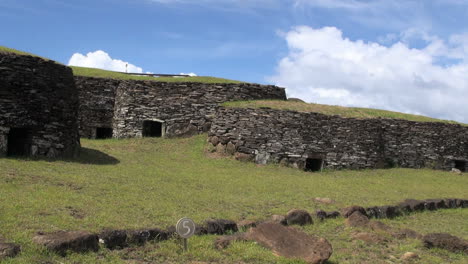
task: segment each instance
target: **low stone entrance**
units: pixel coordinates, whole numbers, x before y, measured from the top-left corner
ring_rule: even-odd
[[[30,129],[26,128],[10,128],[7,139],[7,156],[25,156],[29,155],[30,149],[31,137],[31,133]]]
[[[465,161],[459,160],[455,160],[454,163],[454,168],[455,168],[461,171],[462,172],[466,172],[467,168],[467,162]]]
[[[304,170],[314,172],[321,171],[323,166],[323,159],[317,158],[307,158],[305,164]]]
[[[142,136],[145,137],[163,137],[164,135],[165,126],[163,121],[147,120],[143,122]]]
[[[96,130],[96,139],[105,139],[112,138],[113,134],[113,132],[112,128],[104,127],[97,127]]]

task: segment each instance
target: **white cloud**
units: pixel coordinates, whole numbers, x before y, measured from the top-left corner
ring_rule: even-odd
[[[349,106],[371,107],[426,115],[440,118],[457,120],[468,123],[468,105],[465,96],[468,92],[468,62],[467,35],[453,36],[448,43],[434,36],[426,36],[427,45],[421,49],[411,48],[401,40],[390,46],[384,46],[375,42],[353,41],[343,37],[341,31],[333,26],[316,29],[305,26],[295,28],[284,35],[289,47],[289,54],[278,63],[276,75],[268,80],[280,86],[287,87],[288,96],[297,97],[310,102]],[[439,60],[449,60],[454,58],[459,59],[450,64],[438,65]]]
[[[128,64],[127,71],[133,73],[143,73],[143,69],[127,62],[117,59],[111,58],[109,54],[101,50],[98,50],[94,52],[90,52],[85,55],[78,53],[73,54],[68,63],[68,65],[73,66],[77,66],[95,68],[121,72],[126,72],[126,65]]]
[[[188,75],[192,77],[194,77],[198,75],[192,72],[190,73],[180,73],[180,75]]]

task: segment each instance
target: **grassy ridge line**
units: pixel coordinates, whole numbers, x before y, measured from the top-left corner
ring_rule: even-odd
[[[241,83],[243,82],[221,78],[204,76],[186,77],[161,77],[139,76],[130,75],[123,73],[117,72],[99,69],[74,66],[70,66],[73,70],[74,75],[81,76],[91,77],[106,78],[118,79],[129,80],[144,80],[164,82],[188,82],[211,83]]]
[[[258,108],[267,107],[275,109],[296,111],[301,112],[313,112],[328,115],[336,115],[347,118],[360,118],[364,119],[369,118],[384,118],[399,119],[422,122],[440,122],[453,124],[468,125],[468,124],[463,124],[455,121],[443,120],[419,115],[407,114],[398,112],[376,109],[367,108],[349,107],[338,106],[292,101],[261,100],[260,100],[256,101],[241,101],[224,103],[222,106],[238,108]]]
[[[81,76],[103,78],[107,78],[127,80],[145,80],[163,82],[186,82],[209,83],[244,83],[240,81],[214,77],[205,76],[185,77],[181,78],[167,77],[162,77],[138,76],[128,75],[123,73],[105,70],[94,68],[81,67],[75,66],[69,66],[73,71],[74,75]],[[21,55],[28,55],[41,58],[47,60],[51,59],[46,58],[30,53],[10,48],[4,46],[0,46],[0,53],[13,53]]]

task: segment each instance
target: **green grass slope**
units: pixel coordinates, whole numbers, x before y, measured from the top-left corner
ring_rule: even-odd
[[[76,230],[99,231],[106,228],[128,229],[174,225],[179,218],[186,216],[200,222],[209,218],[248,219],[253,220],[264,219],[273,214],[284,214],[292,208],[301,208],[313,212],[318,209],[331,210],[354,204],[366,206],[392,204],[407,198],[419,199],[445,197],[467,198],[468,177],[440,171],[403,169],[349,171],[328,171],[321,173],[310,173],[275,165],[261,166],[251,163],[242,163],[229,158],[212,158],[207,150],[206,134],[190,138],[174,139],[82,140],[83,155],[76,161],[50,161],[7,158],[0,159],[0,232],[7,240],[19,243],[24,247],[20,256],[4,263],[189,263],[197,261],[220,263],[301,263],[303,262],[274,257],[270,252],[251,242],[236,242],[228,249],[219,251],[213,248],[214,235],[190,238],[190,252],[181,252],[180,240],[174,239],[160,243],[150,243],[143,247],[116,251],[102,250],[96,253],[76,254],[61,257],[45,251],[32,243],[31,238],[37,231]],[[362,263],[366,257],[369,263],[386,263],[390,255],[399,256],[406,251],[414,251],[420,255],[422,263],[464,263],[463,256],[443,251],[427,251],[418,240],[391,241],[386,245],[367,246],[351,241],[350,236],[354,229],[344,227],[342,219],[319,222],[302,229],[309,233],[321,235],[330,240],[334,248],[331,263]],[[412,228],[421,232],[447,232],[468,239],[468,209],[456,209],[406,216],[387,222],[391,225]],[[329,205],[315,203],[313,197],[329,197],[337,202]]]
[[[384,110],[366,108],[348,107],[329,105],[291,101],[261,100],[255,101],[245,101],[229,102],[222,104],[227,107],[248,108],[261,108],[266,107],[276,109],[297,111],[300,112],[312,112],[330,115],[336,115],[347,118],[386,118],[401,119],[422,122],[440,122],[466,125],[468,124],[462,124],[455,121],[444,120],[418,115],[408,114]]]
[[[21,51],[6,47],[2,46],[0,46],[0,53],[13,53],[23,55],[27,55],[36,56],[36,55],[29,53]]]
[[[92,68],[80,67],[75,66],[71,66],[75,75],[80,76],[94,77],[103,78],[108,78],[128,80],[144,80],[166,82],[188,82],[211,83],[241,83],[240,81],[230,80],[221,78],[204,76],[186,77],[160,77],[142,76],[130,75],[123,73]]]

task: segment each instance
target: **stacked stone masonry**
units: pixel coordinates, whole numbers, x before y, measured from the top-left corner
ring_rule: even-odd
[[[78,118],[78,109],[79,101],[71,69],[51,61],[42,59],[37,57],[7,53],[0,53],[0,156],[13,155],[58,157],[68,157],[75,156],[79,150]]]
[[[416,122],[392,119],[364,119],[344,118],[337,116],[330,116],[314,113],[306,113],[269,109],[222,108],[218,111],[212,125],[209,135],[209,140],[219,151],[235,154],[238,159],[253,160],[258,164],[276,163],[308,170],[351,168],[359,169],[393,167],[421,168],[425,167],[448,170],[452,168],[457,168],[463,171],[467,171],[468,155],[468,127],[453,124]]]
[[[124,138],[139,137],[143,136],[144,122],[159,122],[162,130],[161,134],[169,137],[191,135],[208,131],[212,120],[218,108],[220,103],[238,100],[273,99],[286,100],[285,89],[273,86],[244,83],[215,84],[182,82],[164,82],[125,80],[116,80],[100,78],[82,77],[75,77],[81,100],[80,113],[80,130],[81,136],[89,138],[97,138],[96,132],[98,128],[112,128],[113,137]]]
[[[116,90],[121,81],[114,79],[98,78],[75,76],[75,80],[76,86],[79,92],[80,105],[79,108],[79,113],[80,135],[86,138],[95,138],[99,135],[96,134],[97,129],[102,128],[112,128]]]

